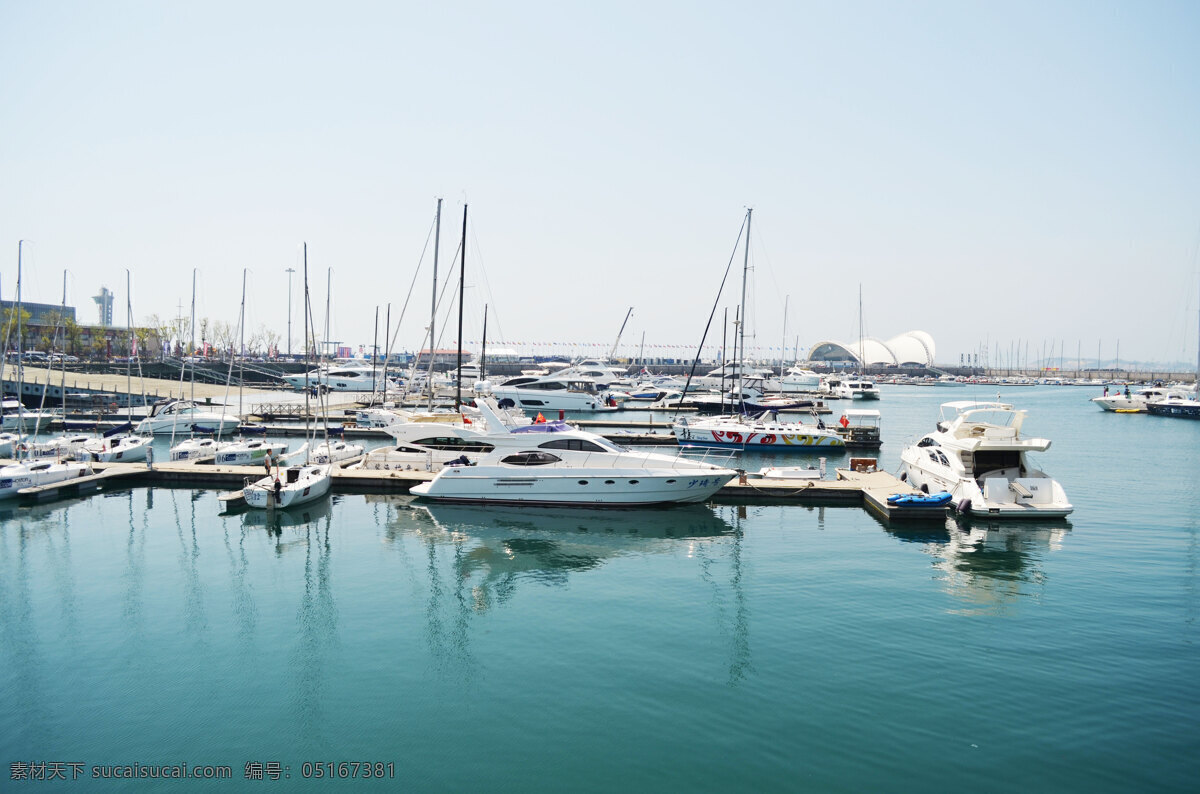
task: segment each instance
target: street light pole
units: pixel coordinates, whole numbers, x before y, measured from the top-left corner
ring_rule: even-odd
[[[288,307],[288,343],[287,347],[289,360],[291,358],[292,352],[292,317],[291,306],[292,284],[292,275],[295,271],[294,267],[285,269],[289,276]]]

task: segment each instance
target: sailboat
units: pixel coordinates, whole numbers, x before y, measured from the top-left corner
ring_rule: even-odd
[[[92,471],[89,466],[75,462],[62,462],[42,461],[26,459],[11,465],[0,467],[0,498],[15,496],[21,489],[58,482],[88,474]],[[19,240],[18,256],[16,316],[17,320],[18,370],[18,394],[23,382],[21,323],[22,246],[24,242]],[[18,422],[18,436],[23,432],[23,423]],[[18,451],[23,445],[20,436],[16,444]],[[18,414],[24,411],[18,400]]]
[[[766,410],[753,417],[742,415],[730,415],[699,419],[678,416],[673,424],[673,432],[680,446],[695,446],[797,452],[846,446],[843,440],[835,431],[824,427],[820,420],[815,426],[803,423],[779,421],[777,411]],[[742,365],[736,367],[733,373],[736,379],[734,395],[744,395],[745,359],[745,298],[749,264],[749,251],[752,210],[748,208],[745,223],[746,236],[744,258],[741,306],[734,360]],[[740,342],[740,351],[736,349]]]
[[[310,464],[306,440],[305,449],[306,462],[302,465],[290,465],[281,471],[277,464],[274,473],[247,483],[243,489],[243,496],[248,506],[261,509],[286,508],[314,501],[327,495],[332,486],[331,463]],[[304,254],[304,274],[305,296],[304,306],[306,347],[311,342],[315,348],[315,339],[311,339],[309,334],[311,310],[308,289],[307,266],[307,247],[305,243]],[[305,388],[306,417],[308,413],[309,389]],[[328,434],[326,429],[325,443],[328,447]]]

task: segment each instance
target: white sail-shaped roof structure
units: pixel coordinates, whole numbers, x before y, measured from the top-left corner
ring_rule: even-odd
[[[910,331],[884,341],[869,336],[853,343],[830,340],[820,341],[811,348],[808,360],[814,362],[848,361],[863,366],[933,366],[935,356],[935,346],[932,337],[924,331]]]

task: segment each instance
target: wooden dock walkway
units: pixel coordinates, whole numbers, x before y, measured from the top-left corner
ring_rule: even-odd
[[[891,494],[914,494],[919,493],[887,472],[860,472],[849,469],[836,469],[836,480],[734,479],[714,496],[713,502],[731,504],[781,504],[863,506],[887,521],[940,521],[947,515],[944,507],[895,507],[886,502]],[[263,476],[262,466],[218,466],[188,462],[157,462],[150,467],[142,463],[93,463],[93,474],[53,484],[24,489],[18,494],[23,502],[41,502],[91,492],[110,484],[126,487],[152,485],[175,487],[218,488],[231,493],[239,491],[247,481]],[[423,471],[383,471],[351,469],[334,466],[332,492],[346,494],[406,494],[412,485],[431,480],[435,474]]]

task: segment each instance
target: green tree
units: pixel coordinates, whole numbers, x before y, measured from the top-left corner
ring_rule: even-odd
[[[67,352],[77,356],[82,338],[82,329],[73,318],[68,317],[64,319],[64,329]]]

